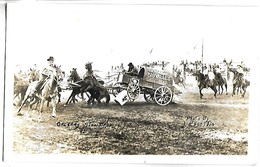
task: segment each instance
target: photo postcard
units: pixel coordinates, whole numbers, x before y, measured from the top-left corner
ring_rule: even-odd
[[[134,3],[95,1],[73,3],[69,1],[42,1],[30,3],[21,1],[1,4],[1,47],[2,60],[1,86],[2,90],[3,144],[2,161],[7,164],[48,162],[53,163],[109,163],[132,164],[241,165],[256,165],[259,152],[259,74],[259,6],[255,3],[223,3],[189,4],[189,2],[161,2],[157,1]]]

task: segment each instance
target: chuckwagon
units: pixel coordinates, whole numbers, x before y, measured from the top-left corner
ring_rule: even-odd
[[[119,73],[117,77],[117,81],[112,88],[112,92],[116,98],[114,100],[122,105],[129,101],[133,101],[138,98],[140,94],[143,94],[146,101],[150,103],[155,102],[159,105],[163,106],[169,104],[171,101],[179,100],[178,96],[182,93],[174,85],[172,75],[170,72],[156,69],[148,67],[141,67],[138,73],[138,75],[134,76],[129,75],[124,73]]]

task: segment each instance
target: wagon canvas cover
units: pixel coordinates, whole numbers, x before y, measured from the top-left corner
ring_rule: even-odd
[[[139,72],[144,71],[143,78],[142,77],[143,82],[141,84],[142,87],[148,87],[149,89],[149,85],[153,85],[154,84],[159,85],[163,85],[167,86],[172,87],[173,80],[172,75],[171,73],[165,70],[160,70],[153,68],[146,67],[142,67]],[[156,87],[151,87],[152,89],[156,89]]]

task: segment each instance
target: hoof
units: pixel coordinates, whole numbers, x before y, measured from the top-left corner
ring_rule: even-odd
[[[56,118],[56,114],[52,114],[51,116],[52,118]]]
[[[18,111],[17,116],[23,116],[23,114],[19,112]]]

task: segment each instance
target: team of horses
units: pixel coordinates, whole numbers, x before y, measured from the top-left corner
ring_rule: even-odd
[[[39,79],[39,75],[36,70],[31,70],[28,76],[29,80],[20,80],[15,74],[14,81],[14,98],[20,96],[21,100],[17,113],[17,115],[22,115],[21,110],[26,103],[28,107],[28,112],[34,104],[37,107],[40,103],[39,114],[39,120],[42,120],[42,116],[43,108],[45,102],[52,102],[52,112],[51,116],[55,118],[56,116],[56,108],[57,104],[60,100],[60,93],[61,89],[59,85],[62,80],[63,80],[65,75],[60,66],[55,66],[55,69],[52,74],[48,77],[46,81],[41,88],[42,89],[35,94],[33,91]],[[106,99],[105,103],[108,104],[110,101],[110,95],[107,89],[104,85],[104,81],[98,81],[94,76],[90,76],[82,78],[79,75],[76,68],[73,68],[70,72],[67,80],[72,90],[71,94],[67,100],[65,106],[72,102],[74,103],[77,101],[76,96],[80,96],[83,101],[85,93],[88,97],[87,105],[94,104],[95,99],[100,105],[102,99],[105,98]],[[192,72],[192,75],[196,77],[198,84],[200,98],[204,97],[203,96],[202,90],[206,88],[210,88],[214,93],[215,99],[219,91],[219,95],[223,94],[224,86],[227,94],[227,82],[226,78],[222,77],[221,75],[217,75],[213,70],[206,75],[200,71],[196,70]],[[246,88],[250,85],[249,81],[245,79],[238,79],[238,74],[235,69],[230,68],[230,72],[234,73],[234,78],[232,96],[235,95],[235,91],[239,89],[243,91],[242,96],[243,98],[246,92]],[[173,77],[175,83],[181,85],[185,88],[185,80],[178,74]],[[92,67],[91,63],[86,64],[86,68],[87,72],[92,72]]]
[[[37,80],[35,81],[31,79],[32,74],[29,74],[29,81],[23,85],[25,89],[20,89],[20,92],[23,91],[21,98],[22,100],[18,109],[17,115],[23,115],[21,112],[22,107],[27,103],[28,103],[27,115],[29,111],[34,106],[32,105],[36,105],[36,109],[39,103],[40,104],[39,113],[39,121],[42,121],[42,113],[44,104],[47,100],[48,104],[51,100],[52,104],[52,113],[51,115],[54,119],[56,116],[56,108],[57,104],[60,100],[60,96],[59,92],[61,91],[59,84],[64,78],[64,71],[61,70],[60,66],[55,66],[55,69],[52,74],[46,80],[40,90],[35,93],[35,89],[36,85],[39,81]],[[76,95],[81,94],[82,99],[84,98],[83,94],[86,93],[89,98],[87,104],[93,104],[95,99],[100,103],[103,98],[106,98],[106,104],[108,104],[110,100],[110,95],[107,89],[103,86],[104,82],[98,81],[92,77],[86,77],[82,80],[74,67],[70,73],[68,81],[72,87],[72,91],[70,96],[65,104],[66,105],[71,102],[71,101],[75,103],[76,98],[75,97]],[[14,86],[17,90],[18,93],[19,86],[16,81]],[[91,63],[90,66],[87,70],[91,70]],[[14,98],[18,96],[16,93]],[[15,76],[15,81],[18,80]],[[33,73],[35,71],[30,71]]]

